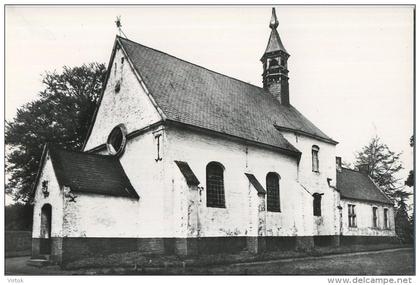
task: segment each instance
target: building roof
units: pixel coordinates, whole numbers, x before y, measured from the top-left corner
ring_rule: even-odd
[[[389,204],[393,204],[391,200],[381,191],[367,175],[350,169],[342,168],[341,172],[337,171],[337,188],[340,192],[341,197],[343,198],[359,200],[376,202]]]
[[[288,53],[287,52],[284,46],[276,29],[272,29],[271,32],[267,46],[264,54],[272,53],[282,51],[286,53]]]
[[[180,170],[186,180],[188,186],[198,186],[200,183],[198,179],[195,175],[187,162],[181,161],[174,161]]]
[[[99,194],[113,196],[126,197],[138,199],[139,197],[137,193],[131,184],[118,158],[114,156],[94,154],[89,153],[64,150],[54,146],[48,146],[48,148],[52,163],[57,179],[60,185],[69,187],[74,192]]]
[[[207,69],[137,43],[121,37],[116,37],[156,103],[168,120],[210,130],[240,138],[276,147],[299,155],[301,153],[287,141],[274,125],[290,130],[297,130],[301,132],[334,144],[337,144],[313,124],[292,106],[281,105],[270,93],[261,88]]]

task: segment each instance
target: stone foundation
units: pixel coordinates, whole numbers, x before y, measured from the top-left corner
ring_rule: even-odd
[[[62,260],[62,255],[63,251],[62,248],[63,242],[63,238],[55,237],[50,239],[32,238],[32,249],[31,254],[32,258],[41,258],[49,255],[50,262],[57,264],[61,264]]]
[[[243,251],[248,251],[255,254],[267,251],[304,250],[309,250],[315,247],[332,246],[344,245],[357,244],[395,243],[399,241],[394,237],[366,236],[314,236],[271,237],[252,237],[238,236],[236,237],[214,237],[192,238],[53,238],[50,240],[51,248],[50,260],[54,263],[59,264],[66,263],[80,259],[85,258],[102,256],[116,253],[133,252],[139,252],[144,254],[173,255],[190,256],[202,254],[231,253],[235,253]],[[32,257],[36,258],[43,255],[41,251],[41,239],[33,239],[32,240]]]
[[[399,243],[398,237],[394,236],[341,236],[340,239],[340,244],[342,245],[363,244],[394,244]]]
[[[314,246],[319,247],[340,246],[340,237],[338,236],[328,235],[324,235],[322,236],[314,236]]]

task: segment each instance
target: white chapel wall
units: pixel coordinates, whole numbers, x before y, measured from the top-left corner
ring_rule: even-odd
[[[112,63],[109,77],[91,134],[84,150],[89,150],[106,142],[108,135],[115,126],[121,123],[125,123],[128,133],[143,128],[160,120],[160,116],[148,97],[135,75],[121,49],[117,49]],[[116,93],[115,88],[117,81],[120,81],[120,90]],[[121,62],[122,58],[124,58],[124,63]]]
[[[308,190],[311,194],[316,193],[323,193],[321,203],[321,217],[314,217],[312,210],[313,208],[311,199],[310,205],[305,206],[309,207],[311,216],[305,218],[306,228],[313,226],[313,235],[337,235],[339,232],[339,211],[337,207],[339,206],[339,193],[328,185],[327,179],[331,179],[330,185],[335,187],[336,183],[335,145],[327,143],[308,137],[288,132],[282,132],[283,136],[293,145],[302,152],[299,168],[298,179],[301,186]],[[319,172],[317,173],[312,171],[312,146],[315,145],[319,147]]]
[[[266,232],[270,235],[280,235],[289,236],[305,234],[302,223],[302,199],[312,199],[301,195],[301,191],[297,186],[297,165],[295,159],[271,150],[267,150],[252,146],[248,146],[212,136],[198,134],[190,131],[170,128],[166,132],[168,146],[167,155],[168,168],[175,172],[179,171],[173,160],[180,160],[188,163],[204,188],[201,192],[200,199],[200,230],[201,236],[239,236],[248,235],[249,225],[255,217],[251,214],[249,205],[255,205],[248,192],[249,182],[244,173],[248,172],[253,174],[265,188],[267,172],[277,172],[281,177],[280,183],[281,213],[267,213]],[[225,167],[224,178],[226,208],[212,208],[206,206],[206,165],[212,161],[217,161]],[[175,211],[186,211],[177,208],[182,204],[174,204]],[[172,179],[180,179],[178,175],[172,175]],[[305,210],[311,211],[312,207]],[[255,215],[259,214],[255,210]]]
[[[343,222],[343,235],[348,236],[395,236],[395,216],[394,209],[392,205],[386,205],[381,203],[357,201],[355,200],[342,199],[341,201]],[[355,205],[356,223],[356,227],[349,227],[348,210],[348,204]],[[373,227],[373,207],[378,207],[378,227]],[[390,228],[386,230],[384,223],[384,208],[388,209],[389,216],[389,222]]]
[[[137,221],[135,228],[138,237],[172,237],[173,234],[170,215],[172,215],[172,209],[173,205],[167,203],[171,199],[170,181],[166,181],[164,165],[166,157],[165,152],[166,145],[165,140],[165,134],[161,127],[157,127],[127,141],[126,149],[120,158],[121,164],[127,176],[140,198],[136,205],[135,211],[130,218]],[[154,135],[158,133],[161,134],[161,144],[160,155],[163,159],[157,162],[157,142]],[[101,150],[99,154],[107,155],[107,150]],[[123,204],[119,211],[125,212]]]
[[[63,194],[61,190],[55,175],[50,156],[47,154],[45,158],[45,163],[41,173],[37,187],[35,191],[34,202],[33,217],[33,221],[32,238],[41,238],[41,211],[42,207],[46,204],[50,204],[52,206],[51,221],[51,237],[63,237]],[[49,194],[46,198],[42,192],[42,181],[48,181],[48,188]]]
[[[76,196],[75,201],[70,201],[66,197],[65,200],[63,226],[63,235],[66,237],[138,237],[137,225],[137,221],[138,200],[121,197],[117,197],[85,193],[72,193]]]

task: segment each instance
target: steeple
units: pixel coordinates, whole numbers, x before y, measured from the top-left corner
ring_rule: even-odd
[[[289,99],[289,91],[287,61],[290,55],[287,52],[283,44],[277,31],[277,28],[279,24],[276,14],[275,8],[272,8],[272,14],[269,26],[271,28],[271,32],[267,46],[263,56],[262,56],[261,60],[263,64],[263,87],[279,100],[281,104],[288,106],[290,104]]]

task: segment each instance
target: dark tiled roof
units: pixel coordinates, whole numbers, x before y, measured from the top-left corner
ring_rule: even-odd
[[[357,171],[352,170],[344,168],[343,167],[341,172],[337,172],[337,188],[340,192],[342,198],[354,199],[358,200],[371,201],[390,204],[393,204],[386,195],[381,192],[368,176]]]
[[[114,196],[127,197],[139,199],[139,197],[126,175],[122,166],[117,158],[110,156],[63,150],[53,146],[48,147],[54,170],[60,185],[68,186],[73,192],[91,193]]]
[[[276,29],[272,29],[271,32],[267,46],[264,54],[272,53],[280,51],[287,53],[287,52],[284,46]]]
[[[283,106],[269,93],[261,88],[221,74],[182,60],[123,38],[117,37],[119,41],[159,107],[168,119],[174,121],[230,135],[252,141],[269,145],[299,154],[298,150],[291,145],[274,126],[274,124],[290,129],[298,130],[305,133],[322,138],[330,142],[335,143],[301,114],[292,106]]]
[[[177,165],[187,182],[188,185],[191,186],[196,186],[200,184],[199,180],[197,178],[189,166],[187,162],[181,161],[174,161]]]
[[[266,192],[266,190],[264,188],[256,178],[253,174],[245,173],[245,174],[249,180],[250,183],[252,184],[259,194],[265,194]]]

